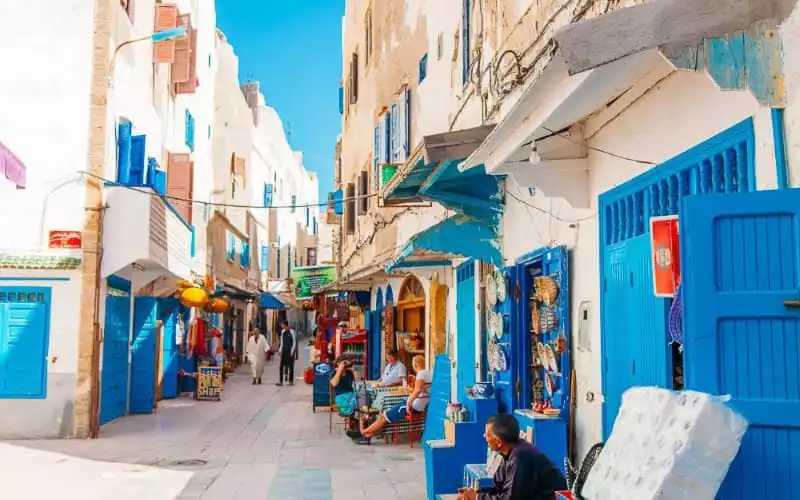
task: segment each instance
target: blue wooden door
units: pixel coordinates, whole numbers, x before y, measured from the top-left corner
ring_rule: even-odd
[[[683,275],[685,380],[687,388],[714,394],[726,394],[732,396],[731,405],[749,421],[750,427],[718,496],[723,499],[800,499],[800,490],[797,486],[797,465],[800,459],[800,310],[785,301],[800,301],[800,189],[692,197],[684,200],[680,218]]]
[[[178,360],[177,337],[176,331],[179,311],[179,304],[177,300],[172,298],[158,300],[160,311],[159,316],[164,323],[162,345],[163,343],[162,355],[161,396],[166,399],[178,397]]]
[[[37,287],[0,287],[0,398],[25,399],[41,399],[47,396],[47,359],[49,348],[49,317],[50,289]]]
[[[603,305],[605,312],[603,324],[604,339],[603,350],[604,394],[604,435],[609,436],[621,403],[622,394],[630,387],[642,385],[647,386],[670,387],[670,364],[663,347],[669,342],[665,328],[668,301],[653,295],[653,280],[649,234],[644,234],[606,247],[603,283]]]
[[[155,374],[157,327],[157,299],[149,297],[136,297],[134,303],[134,315],[130,397],[130,413],[151,413],[154,407],[155,399]]]
[[[476,316],[475,271],[475,262],[471,260],[456,269],[457,281],[457,330],[456,334],[457,352],[456,368],[458,385],[457,392],[459,401],[466,401],[466,387],[472,387],[476,381],[476,358],[475,354],[476,348],[475,340]]]
[[[108,295],[106,299],[106,313],[103,340],[103,357],[101,383],[100,423],[104,424],[126,414],[129,369],[130,297],[124,296]]]

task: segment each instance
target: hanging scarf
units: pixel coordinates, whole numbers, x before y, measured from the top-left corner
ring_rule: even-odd
[[[669,333],[673,341],[682,345],[683,341],[682,320],[682,285],[679,284],[676,291],[672,304],[669,311],[669,318],[668,327]]]

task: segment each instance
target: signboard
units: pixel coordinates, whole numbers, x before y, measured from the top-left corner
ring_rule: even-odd
[[[199,400],[220,401],[221,397],[221,388],[222,384],[221,375],[221,368],[217,366],[199,366],[198,371],[196,399]]]
[[[291,277],[294,283],[296,298],[301,300],[310,298],[317,293],[326,285],[336,280],[336,266],[311,266],[307,267],[299,267],[292,270]]]
[[[650,222],[651,245],[654,282],[654,294],[658,297],[674,297],[677,286],[680,282],[680,254],[678,216],[664,216],[662,217],[651,217]]]
[[[48,246],[52,249],[82,249],[82,233],[79,231],[54,230],[49,232],[49,241]]]

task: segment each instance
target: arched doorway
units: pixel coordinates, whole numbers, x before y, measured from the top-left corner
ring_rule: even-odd
[[[426,355],[425,334],[426,302],[424,287],[416,276],[408,275],[403,282],[398,297],[397,311],[398,321],[398,349],[400,353],[401,360],[405,363],[408,370],[412,372],[411,359],[417,355]]]
[[[447,285],[439,282],[439,274],[435,273],[430,282],[430,309],[428,359],[432,364],[435,356],[446,353],[446,339],[447,335],[446,318],[447,300],[449,289]]]

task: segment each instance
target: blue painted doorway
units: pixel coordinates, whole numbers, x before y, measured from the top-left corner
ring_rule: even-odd
[[[113,276],[107,280],[108,289],[105,306],[105,317],[103,339],[103,353],[101,383],[100,424],[107,423],[126,414],[127,409],[131,306],[131,286],[129,281]]]
[[[750,427],[717,498],[765,498],[800,499],[800,491],[797,487],[797,464],[800,460],[800,346],[800,256],[800,189],[687,198],[683,202],[680,222],[683,278],[684,365],[687,388],[714,394],[731,395],[731,405],[749,421]]]
[[[470,260],[456,268],[457,320],[457,332],[456,336],[457,350],[457,357],[456,364],[458,385],[457,390],[458,401],[466,401],[466,388],[474,385],[476,381],[476,350],[475,335],[476,323],[475,260]]]
[[[177,336],[178,316],[180,312],[180,305],[177,299],[171,298],[159,299],[159,317],[163,323],[162,358],[161,389],[161,396],[166,399],[174,398],[178,396],[178,357]]]
[[[378,288],[376,294],[376,304],[375,309],[372,314],[373,318],[372,327],[370,331],[369,350],[369,375],[372,380],[379,379],[381,372],[382,335],[383,326],[384,298],[382,289]]]
[[[151,413],[155,405],[155,386],[157,335],[157,298],[147,297],[136,297],[134,301],[134,313],[132,358],[130,392],[130,413]]]
[[[51,289],[43,287],[0,287],[0,399],[44,399],[47,395],[47,373],[49,344]]]
[[[601,330],[603,406],[603,436],[609,435],[620,406],[622,393],[634,385],[646,385],[673,388],[673,368],[672,349],[667,331],[666,313],[671,305],[671,299],[654,297],[650,250],[650,217],[683,214],[680,202],[687,197],[752,191],[755,187],[754,132],[752,119],[747,119],[606,193],[599,197]]]

